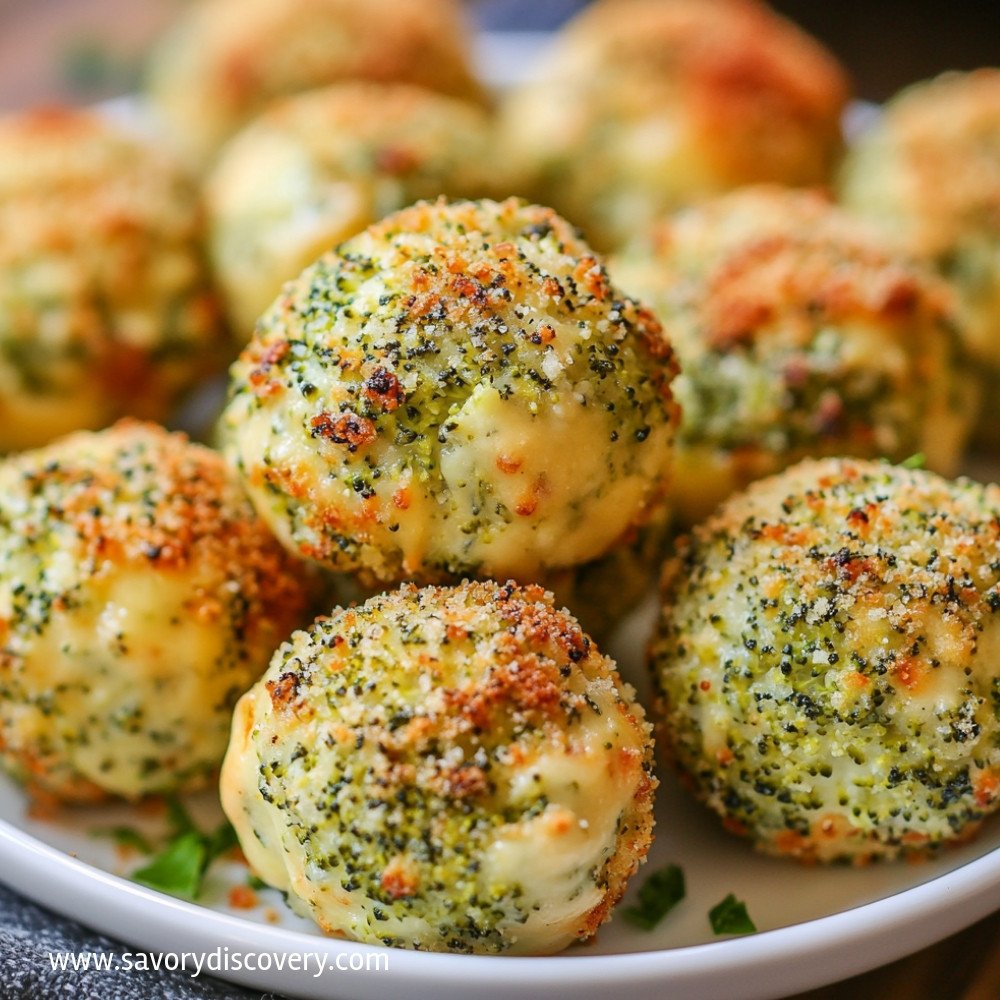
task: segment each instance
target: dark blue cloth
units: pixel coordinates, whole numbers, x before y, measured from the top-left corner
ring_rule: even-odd
[[[53,971],[49,955],[68,952],[117,953],[136,950],[110,940],[24,900],[0,884],[0,1000],[155,1000],[279,1000],[275,995],[249,991],[203,976],[193,979],[181,973],[141,971],[114,974],[101,971]]]

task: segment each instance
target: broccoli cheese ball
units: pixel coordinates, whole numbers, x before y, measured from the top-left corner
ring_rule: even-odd
[[[963,480],[953,483],[927,472],[865,461],[830,459],[805,462],[732,498],[693,533],[665,574],[664,610],[651,660],[662,697],[662,732],[673,758],[700,798],[764,851],[810,860],[865,859],[931,849],[969,836],[1000,803],[1000,488]]]
[[[204,229],[195,191],[171,158],[87,111],[45,109],[0,118],[0,452],[38,446],[74,429],[101,427],[125,413],[162,419],[182,390],[218,365],[223,337],[216,300],[207,278],[201,243]]]
[[[840,66],[819,44],[756,0],[598,0],[566,28],[535,76],[507,99],[503,113],[505,149],[522,171],[520,191],[552,205],[585,230],[586,236],[602,249],[620,245],[654,216],[710,194],[757,182],[809,185],[829,181],[842,147],[840,119],[849,91]]]
[[[466,61],[467,42],[458,5],[450,0],[285,0],[194,0],[154,51],[147,82],[149,97],[180,149],[196,164],[206,165],[223,142],[275,98],[346,80],[413,83],[449,95],[481,100],[481,90]]]
[[[722,196],[658,224],[649,240],[623,256],[612,272],[622,286],[650,303],[675,344],[683,371],[674,386],[682,411],[670,500],[681,520],[693,523],[706,515],[732,491],[808,456],[840,454],[901,459],[922,451],[930,468],[952,475],[957,469],[979,396],[958,332],[950,293],[944,283],[815,193],[760,187]]]
[[[124,421],[101,433],[80,432],[42,449],[0,462],[0,764],[39,791],[70,801],[95,801],[109,794],[130,798],[199,787],[219,765],[225,750],[233,704],[261,673],[276,645],[299,623],[306,599],[301,574],[257,518],[219,455],[153,425]]]
[[[594,934],[620,897],[651,843],[653,787],[650,729],[629,688],[569,615],[556,610],[544,589],[487,582],[420,590],[410,585],[351,610],[338,610],[280,647],[264,677],[238,702],[221,781],[222,803],[253,869],[329,933],[365,942],[455,952],[551,953]]]
[[[662,489],[676,416],[668,383],[675,371],[669,346],[652,315],[611,287],[603,267],[567,223],[551,211],[512,200],[502,202],[422,203],[389,217],[320,259],[285,290],[259,324],[254,339],[232,369],[230,399],[219,432],[258,510],[292,551],[368,582],[450,582],[463,575],[531,580],[604,554],[641,519]]]
[[[958,288],[969,345],[992,380],[991,390],[1000,387],[1000,69],[984,69],[964,74],[953,72],[909,88],[887,104],[876,125],[855,144],[845,164],[841,190],[846,203],[879,224],[910,250],[934,264]],[[1000,422],[990,408],[983,411],[986,437],[1000,441]]]
[[[477,105],[404,84],[348,83],[297,96],[275,104],[226,146],[209,181],[207,197],[213,255],[237,334],[243,341],[284,284],[324,252],[386,215],[420,199],[447,195],[469,197],[490,194],[499,184],[490,176],[496,172],[490,153],[490,119]]]

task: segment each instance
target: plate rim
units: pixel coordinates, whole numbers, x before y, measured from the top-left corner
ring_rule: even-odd
[[[406,981],[413,995],[446,999],[506,997],[529,986],[550,997],[586,998],[590,986],[600,996],[612,984],[622,998],[661,997],[668,986],[672,1000],[735,1000],[782,996],[855,975],[911,954],[977,921],[1000,906],[1000,847],[923,882],[835,913],[747,936],[674,948],[615,954],[532,957],[463,955],[390,949],[261,924],[152,890],[65,853],[5,819],[0,819],[0,880],[42,905],[140,949],[208,952],[223,946],[256,953],[290,951],[336,955],[389,953],[388,973],[338,971],[333,994],[328,980],[289,974],[212,972],[216,978],[308,998],[340,995],[357,1000],[380,1000],[385,985]],[[90,903],[83,910],[73,905],[77,897]]]

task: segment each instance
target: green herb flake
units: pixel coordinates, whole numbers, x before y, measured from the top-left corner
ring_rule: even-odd
[[[709,918],[713,931],[717,935],[754,933],[757,929],[747,912],[746,905],[731,893],[709,911]]]
[[[192,831],[181,835],[171,842],[167,848],[147,865],[132,874],[134,880],[151,888],[190,899],[196,898],[200,889],[202,877],[208,862],[204,839],[196,832]]]
[[[90,836],[96,838],[110,838],[120,847],[132,849],[140,853],[148,855],[153,853],[153,846],[144,835],[134,828],[125,826],[118,826],[107,828],[98,828],[90,831]]]
[[[923,470],[926,466],[926,457],[924,453],[919,452],[910,456],[900,463],[901,467],[910,470]]]
[[[260,890],[269,888],[269,884],[257,876],[251,873],[247,877],[246,883],[248,887],[254,890]]]
[[[645,930],[652,930],[686,895],[685,883],[682,869],[678,865],[671,864],[650,875],[640,889],[638,895],[638,904],[625,909],[622,913],[628,922]]]
[[[206,833],[200,830],[180,802],[171,798],[167,803],[172,839],[163,851],[148,864],[131,874],[134,880],[155,889],[185,898],[196,899],[200,893],[203,877],[211,862],[237,844],[238,840],[232,825],[226,821],[213,831]]]

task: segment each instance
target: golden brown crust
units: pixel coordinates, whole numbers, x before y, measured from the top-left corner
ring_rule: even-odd
[[[411,83],[454,96],[481,99],[481,90],[468,65],[460,10],[452,0],[308,0],[286,0],[278,5],[265,0],[201,0],[185,12],[154,54],[150,93],[172,127],[179,143],[203,164],[223,140],[272,99],[344,80]]]

